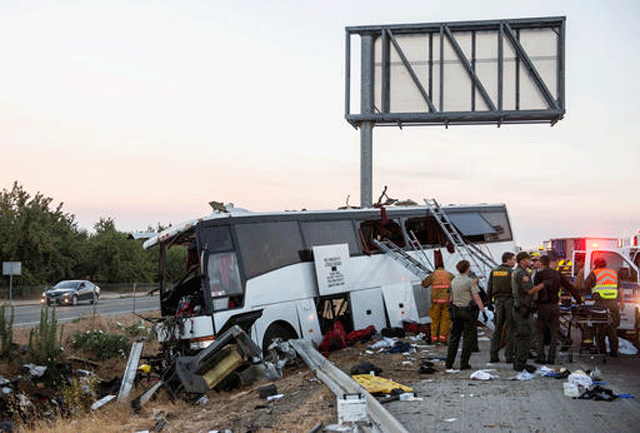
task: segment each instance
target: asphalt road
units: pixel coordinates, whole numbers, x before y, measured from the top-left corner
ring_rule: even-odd
[[[411,386],[422,401],[399,401],[384,405],[411,433],[458,432],[517,432],[540,433],[571,432],[626,432],[637,431],[640,420],[640,356],[622,355],[603,364],[602,358],[576,354],[573,360],[553,367],[566,367],[571,371],[600,369],[602,385],[618,394],[631,394],[636,398],[618,399],[612,402],[573,399],[564,395],[562,380],[544,377],[537,377],[528,381],[510,380],[516,375],[510,364],[502,363],[487,365],[489,342],[480,341],[480,353],[472,354],[471,363],[477,369],[493,368],[499,379],[488,381],[471,380],[469,376],[474,370],[448,375],[427,376]]]
[[[127,297],[115,297],[103,296],[95,307],[98,314],[102,316],[109,316],[125,314],[134,312],[134,300],[135,302],[135,312],[140,313],[157,310],[159,309],[159,300],[158,296]],[[14,327],[32,326],[40,324],[40,317],[41,305],[37,303],[16,303],[14,306]],[[87,302],[83,302],[76,306],[60,306],[56,307],[56,318],[59,323],[67,322],[82,317],[87,317],[93,314],[94,306]],[[9,317],[10,312],[7,306],[6,317]]]

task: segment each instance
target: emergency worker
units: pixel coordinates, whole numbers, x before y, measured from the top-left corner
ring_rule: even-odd
[[[537,337],[537,352],[536,363],[541,364],[554,364],[555,362],[557,339],[560,327],[560,318],[559,293],[561,287],[569,291],[579,304],[581,303],[581,297],[575,288],[568,280],[566,276],[559,271],[550,267],[551,259],[546,255],[540,257],[540,261],[543,266],[536,274],[534,281],[535,287],[530,290],[529,294],[538,293],[537,306],[536,335]],[[545,335],[549,335],[549,345],[548,356],[545,358]]]
[[[531,281],[535,281],[536,276],[539,271],[543,268],[543,266],[540,260],[541,256],[537,253],[535,253],[530,256],[531,261],[530,265]],[[533,296],[534,301],[537,301],[537,294],[536,292]]]
[[[445,270],[442,262],[436,263],[436,269],[422,281],[422,286],[425,288],[431,287],[431,296],[430,294],[431,304],[429,312],[431,320],[431,336],[434,343],[446,344],[449,333],[450,323],[449,307],[450,291],[450,285],[455,276],[452,273]]]
[[[503,334],[505,334],[506,343],[504,352],[507,363],[513,363],[513,345],[514,333],[513,310],[512,276],[513,268],[516,264],[515,255],[511,252],[505,252],[502,256],[502,264],[492,271],[489,276],[487,287],[487,294],[489,305],[493,305],[494,311],[494,318],[495,328],[491,339],[490,358],[490,362],[495,363],[500,362],[499,355]]]
[[[479,309],[482,313],[486,322],[487,318],[485,310],[479,295],[479,291],[476,281],[469,277],[470,263],[466,260],[462,260],[455,266],[460,274],[456,276],[451,283],[451,303],[452,319],[451,334],[445,364],[447,373],[455,372],[453,365],[457,353],[460,340],[463,336],[463,344],[460,365],[461,370],[471,369],[469,362],[472,351],[472,334],[476,319],[476,314]]]
[[[521,371],[525,368],[527,359],[528,359],[532,333],[532,319],[535,306],[533,299],[529,292],[533,287],[530,274],[527,270],[531,263],[529,254],[523,251],[517,254],[516,259],[518,265],[512,275],[512,289],[514,301],[514,320],[516,328],[515,339],[515,350],[513,364],[514,370]]]
[[[600,325],[597,325],[596,338],[596,343],[600,353],[605,354],[606,350],[605,334],[608,336],[610,345],[610,357],[617,357],[619,344],[617,334],[617,329],[620,324],[620,311],[624,309],[624,299],[619,289],[620,283],[618,275],[614,269],[607,268],[607,264],[605,259],[599,257],[594,260],[594,268],[585,281],[585,287],[591,289],[592,297],[597,305],[607,309],[609,312],[609,323]]]

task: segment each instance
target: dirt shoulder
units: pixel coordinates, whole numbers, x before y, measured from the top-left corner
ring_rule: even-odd
[[[576,356],[573,362],[555,366],[574,370],[600,369],[604,380],[615,392],[635,395],[636,399],[619,399],[613,402],[577,401],[563,396],[562,380],[540,377],[527,381],[511,381],[515,373],[509,364],[488,365],[488,335],[480,335],[480,352],[472,356],[471,362],[477,369],[491,368],[500,379],[485,382],[471,380],[468,372],[450,375],[443,371],[447,346],[426,345],[423,340],[402,339],[414,346],[408,353],[388,353],[387,349],[374,349],[370,345],[377,340],[362,343],[329,353],[328,359],[346,373],[361,362],[368,362],[381,369],[380,376],[413,388],[420,400],[388,402],[385,407],[412,432],[453,431],[494,431],[505,428],[510,431],[552,431],[567,430],[574,426],[596,426],[603,431],[622,431],[640,418],[640,385],[637,379],[640,368],[640,357],[622,356],[605,364],[586,356]],[[325,425],[337,422],[336,396],[299,360],[296,365],[286,368],[282,379],[272,382],[263,380],[227,391],[210,391],[205,399],[193,404],[177,399],[172,401],[168,393],[163,391],[137,414],[132,410],[129,403],[110,403],[98,411],[55,420],[41,420],[31,427],[40,432],[135,432],[160,428],[162,432],[194,433],[228,429],[234,432],[307,432],[320,421]],[[131,315],[110,318],[88,319],[65,324],[65,337],[97,327],[109,333],[137,325],[140,319]],[[123,376],[128,354],[95,365],[96,375],[105,380]],[[20,372],[22,362],[4,360],[0,365],[0,376],[9,377]],[[271,401],[259,397],[259,387],[274,383],[282,397]],[[140,381],[131,394],[132,398],[138,396],[154,383],[152,378]],[[90,359],[90,354],[65,348],[67,357]],[[25,344],[28,340],[28,330],[18,330],[15,340]],[[156,342],[145,343],[145,354],[152,354],[159,349]],[[432,363],[433,370],[419,371],[426,361]],[[545,413],[554,415],[549,422]]]

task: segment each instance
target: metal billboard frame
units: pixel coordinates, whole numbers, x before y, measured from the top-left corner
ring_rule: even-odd
[[[380,126],[476,124],[543,123],[554,124],[563,118],[565,111],[565,35],[566,17],[549,17],[543,18],[511,19],[442,23],[379,25],[346,27],[345,104],[345,119],[356,128],[363,122],[371,121]],[[431,89],[422,82],[424,78],[431,79],[432,68],[439,68],[440,77],[443,77],[444,60],[441,53],[439,60],[429,62],[429,77],[421,77],[404,54],[397,40],[401,35],[438,35],[440,54],[446,41],[450,44],[469,77],[472,92],[477,91],[489,110],[448,111],[434,104],[433,99],[439,93],[441,102],[445,79],[440,80],[438,89]],[[469,32],[475,36],[476,32],[497,32],[497,98],[491,98],[485,88],[485,84],[475,72],[474,58],[466,56],[455,37],[462,32]],[[503,104],[504,89],[505,43],[509,44],[515,52],[518,67],[526,70],[533,84],[542,96],[547,107],[543,109],[504,109]],[[557,57],[556,85],[554,89],[549,88],[536,68],[535,62],[518,39],[520,30],[552,29],[557,35]],[[426,112],[392,112],[390,108],[389,55],[390,49],[394,49],[428,107]],[[353,35],[361,36],[361,102],[360,113],[351,113],[351,40]],[[374,107],[374,74],[375,62],[373,50],[374,42],[380,38],[382,42],[380,65],[382,69],[380,88],[381,107]]]
[[[373,145],[373,126],[441,125],[504,124],[548,123],[553,125],[565,116],[565,37],[566,17],[554,17],[412,24],[378,25],[346,27],[345,74],[345,119],[355,128],[360,129],[360,207],[372,207]],[[352,39],[353,35],[360,36],[360,113],[351,113],[351,87]],[[404,110],[392,106],[393,85],[399,88],[408,82],[413,94],[406,105],[419,106],[423,109]],[[445,80],[448,74],[460,81],[467,80],[468,96],[455,95],[459,100],[445,99]],[[419,41],[420,37],[428,38],[418,51],[411,43],[411,37]],[[411,60],[406,54],[398,39],[409,45],[414,50]],[[461,100],[469,109],[448,109],[446,105],[457,106]],[[449,85],[447,94],[461,91],[462,86]],[[476,38],[480,42],[479,47],[485,57],[476,57]],[[482,70],[481,61],[490,65],[489,72]],[[445,62],[454,66],[458,71],[446,69]],[[438,53],[433,50],[434,39],[439,47]],[[391,70],[399,78],[393,83]],[[546,66],[544,79],[540,70]],[[530,56],[527,49],[532,50],[536,55]],[[505,76],[505,68],[513,74]],[[504,91],[507,85],[513,94]],[[536,41],[537,35],[545,42]],[[522,43],[521,36],[529,43]]]

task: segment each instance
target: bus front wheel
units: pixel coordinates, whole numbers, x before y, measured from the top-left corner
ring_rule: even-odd
[[[265,333],[263,341],[263,352],[265,356],[268,354],[268,348],[273,342],[278,340],[282,341],[286,341],[298,338],[296,331],[288,323],[282,322],[277,322],[270,325]]]

